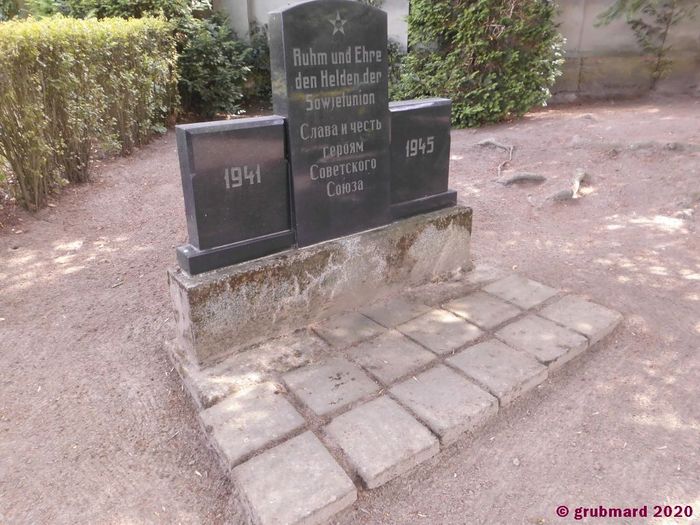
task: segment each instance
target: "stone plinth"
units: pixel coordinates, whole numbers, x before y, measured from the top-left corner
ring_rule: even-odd
[[[416,286],[446,278],[458,271],[471,269],[470,247],[472,212],[470,208],[458,206],[396,222],[388,226],[198,275],[193,277],[178,269],[169,271],[169,286],[176,313],[178,345],[200,364],[215,362],[227,355],[276,336],[292,332],[298,328],[341,313],[359,308],[411,286]]]

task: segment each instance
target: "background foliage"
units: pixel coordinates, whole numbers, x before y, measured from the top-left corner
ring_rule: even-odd
[[[171,22],[179,58],[178,64],[180,81],[179,86],[183,111],[209,119],[218,113],[234,114],[240,112],[246,78],[249,72],[252,52],[248,46],[237,39],[224,16],[213,12],[210,0],[28,0],[27,4],[30,14],[40,17],[58,14],[75,18],[100,18],[117,17],[121,18],[162,17]]]
[[[269,48],[267,26],[255,24],[251,26],[250,39],[251,52],[250,53],[250,73],[247,79],[245,93],[246,102],[265,105],[270,105],[272,96],[271,81],[270,51]]]
[[[11,19],[19,14],[19,6],[15,0],[0,0],[0,22]]]
[[[0,156],[6,160],[0,164],[10,168],[12,189],[19,203],[34,210],[44,204],[49,193],[65,182],[81,182],[88,179],[91,154],[95,147],[124,152],[145,141],[154,132],[163,130],[176,105],[175,74],[176,53],[171,26],[166,21],[150,18],[128,20],[79,20],[58,16],[41,20],[11,21],[0,24]]]
[[[252,50],[248,45],[237,39],[224,16],[217,14],[205,19],[193,19],[185,26],[186,42],[181,51],[179,60],[180,92],[183,108],[206,118],[211,118],[220,113],[236,113],[240,111],[240,103],[243,97],[246,80],[251,70]]]
[[[555,22],[555,5],[547,0],[412,0],[409,18],[409,52],[401,66],[401,79],[392,89],[392,98],[419,98],[435,96],[447,97],[453,99],[453,123],[458,126],[474,126],[522,114],[534,106],[542,104],[550,97],[549,89],[561,71],[563,40],[557,30]]]
[[[41,207],[49,193],[64,181],[82,181],[88,179],[90,156],[97,147],[127,154],[155,131],[161,131],[176,107],[200,119],[241,112],[241,103],[269,104],[271,96],[269,52],[265,27],[253,27],[249,44],[238,39],[223,16],[213,13],[210,0],[26,0],[21,11],[16,0],[0,0],[0,20],[29,14],[47,19],[0,24],[0,184],[8,175],[19,201],[29,207]],[[407,55],[396,42],[388,42],[391,98],[450,97],[453,101],[454,124],[467,127],[518,115],[548,99],[548,90],[559,73],[562,41],[554,24],[554,5],[548,0],[412,0],[409,21],[409,49]],[[379,8],[384,0],[359,0]],[[618,0],[623,3],[643,0]]]

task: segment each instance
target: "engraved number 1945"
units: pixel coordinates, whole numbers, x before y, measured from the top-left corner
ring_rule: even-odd
[[[430,137],[423,138],[409,139],[406,144],[406,157],[408,158],[420,155],[429,155],[433,153],[435,146],[435,136],[428,136]]]
[[[225,175],[226,189],[228,190],[240,187],[247,181],[249,185],[260,184],[261,180],[260,166],[259,164],[254,167],[245,166],[241,167],[231,167],[225,169]]]

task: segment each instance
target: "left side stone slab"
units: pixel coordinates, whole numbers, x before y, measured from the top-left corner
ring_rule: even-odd
[[[354,484],[313,433],[307,432],[265,452],[234,469],[233,476],[244,495],[256,522],[262,525],[309,525],[326,523],[328,519],[349,506],[358,498]]]
[[[202,421],[211,433],[216,446],[231,465],[236,465],[252,454],[302,427],[306,421],[283,396],[276,392],[274,385],[267,383],[243,392],[232,395],[201,413]]]
[[[274,253],[291,247],[294,243],[291,221],[290,186],[285,153],[285,123],[282,117],[273,116],[238,120],[192,124],[177,126],[176,131],[189,240],[189,244],[177,249],[178,262],[182,269],[193,275]]]

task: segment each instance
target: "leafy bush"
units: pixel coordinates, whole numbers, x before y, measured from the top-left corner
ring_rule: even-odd
[[[15,0],[0,0],[0,22],[11,19],[19,14],[19,6]]]
[[[239,111],[247,76],[251,69],[249,61],[254,54],[248,45],[239,41],[223,15],[211,12],[211,0],[30,0],[30,11],[39,17],[58,13],[77,18],[98,17],[140,18],[146,16],[163,16],[171,22],[179,56],[178,64],[180,96],[184,111],[210,118],[218,113],[235,113]]]
[[[247,78],[244,95],[247,103],[259,103],[270,104],[272,95],[271,80],[270,52],[268,39],[267,26],[262,26],[255,24],[251,26],[250,37],[250,72]]]
[[[556,29],[554,4],[547,0],[412,0],[409,18],[409,53],[403,62],[400,84],[392,91],[396,98],[447,97],[453,99],[453,122],[459,126],[473,126],[501,120],[512,115],[521,115],[535,105],[543,104],[549,96],[549,89],[560,72],[563,40]]]
[[[112,17],[129,18],[156,17],[163,15],[168,19],[190,16],[193,9],[207,8],[210,4],[204,0],[197,0],[192,3],[188,0],[28,0],[28,9],[34,16],[49,16],[57,14],[77,18],[86,18],[90,17],[105,18]]]
[[[388,42],[388,54],[387,58],[388,63],[389,85],[390,96],[394,99],[394,93],[400,90],[400,85],[403,62],[406,56],[406,55],[400,43],[390,38]]]
[[[11,168],[11,184],[18,201],[26,207],[36,209],[44,204],[48,194],[65,181],[80,182],[88,179],[90,156],[95,147],[118,147],[126,153],[135,145],[143,143],[154,131],[162,130],[177,101],[174,70],[176,55],[170,24],[162,20],[147,18],[137,20],[105,19],[78,20],[58,16],[37,21],[11,21],[0,24],[0,157],[4,157]]]
[[[187,39],[179,57],[180,94],[184,109],[206,117],[212,117],[218,113],[235,113],[239,111],[247,76],[250,71],[250,63],[252,56],[252,51],[249,46],[237,40],[225,17],[215,14],[204,20],[192,19],[186,27],[185,31]]]

